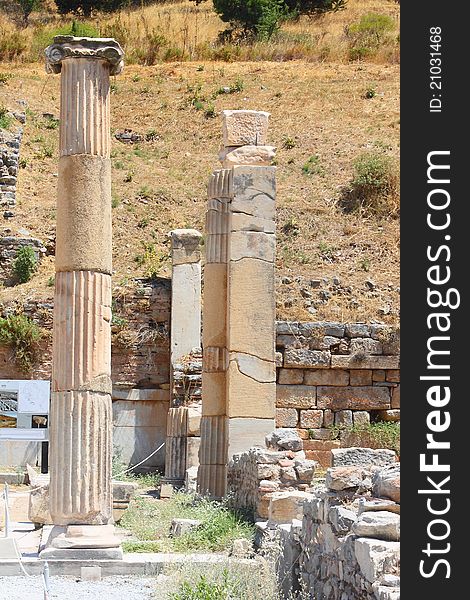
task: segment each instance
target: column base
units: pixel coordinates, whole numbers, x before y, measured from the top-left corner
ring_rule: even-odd
[[[41,559],[83,560],[89,559],[102,560],[123,560],[123,554],[120,540],[115,534],[114,525],[71,525],[67,526],[53,526],[45,543],[39,554]]]
[[[167,484],[172,486],[176,489],[180,489],[185,486],[184,485],[184,477],[183,479],[179,478],[175,478],[169,477],[164,476],[161,480],[162,485],[163,484]]]

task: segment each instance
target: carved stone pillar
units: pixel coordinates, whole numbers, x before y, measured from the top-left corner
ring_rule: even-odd
[[[264,445],[264,439],[275,427],[275,309],[274,286],[275,241],[275,168],[269,166],[276,150],[266,144],[269,113],[253,111],[224,111],[223,129],[224,146],[220,154],[223,169],[214,172],[209,183],[206,219],[206,260],[204,276],[203,335],[203,408],[201,426],[200,464],[198,478],[199,491],[218,498],[226,494],[227,465],[234,453],[245,451],[255,445]]]
[[[190,355],[192,350],[201,347],[201,233],[193,229],[177,229],[170,232],[172,264],[171,339],[171,388],[173,396],[173,401],[168,414],[165,456],[165,482],[180,488],[184,483],[187,468],[194,465],[188,463],[188,452],[191,458],[195,453],[191,449],[195,443],[194,438],[190,440],[188,434],[188,406],[182,406],[174,402],[175,395],[173,374],[181,359]]]
[[[113,535],[111,468],[112,453],[111,364],[111,277],[112,273],[110,127],[110,75],[119,74],[123,65],[123,51],[114,40],[58,36],[46,50],[47,71],[61,74],[60,151],[57,207],[57,229],[51,414],[50,419],[50,510],[54,527],[46,549],[41,553],[45,557],[121,558],[120,541]]]

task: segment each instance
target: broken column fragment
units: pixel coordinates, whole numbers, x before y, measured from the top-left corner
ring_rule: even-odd
[[[274,156],[274,148],[266,145],[269,113],[255,111],[225,111],[223,116],[224,144],[220,157],[225,169],[215,171],[210,180],[208,209],[206,217],[206,254],[203,327],[203,410],[198,488],[216,498],[226,494],[227,465],[232,455],[244,451],[255,445],[264,445],[264,439],[274,428],[276,384],[274,271],[275,259],[275,167],[267,166]]]

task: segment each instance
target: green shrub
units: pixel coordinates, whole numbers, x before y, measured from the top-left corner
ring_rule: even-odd
[[[379,421],[379,422],[343,427],[335,426],[331,428],[332,439],[336,439],[340,438],[342,447],[356,447],[379,448],[385,448],[393,450],[400,456],[400,423],[388,422]]]
[[[239,30],[244,34],[252,35],[260,39],[269,39],[278,31],[283,20],[290,18],[295,18],[302,14],[319,14],[344,8],[347,0],[213,0],[214,9],[223,21],[229,23],[231,29],[223,33],[221,39],[226,41],[234,31]]]
[[[4,107],[0,107],[0,129],[9,129],[13,121],[13,118],[8,114],[8,110]]]
[[[233,564],[228,558],[224,562],[216,564],[206,565],[202,568],[189,563],[166,569],[166,574],[171,578],[172,588],[168,596],[169,600],[280,600],[274,567],[271,560],[261,559],[249,565],[238,562]],[[301,598],[307,598],[307,594],[303,594]]]
[[[389,157],[380,153],[370,152],[361,154],[354,162],[355,176],[353,182],[354,185],[374,192],[383,192],[387,190],[389,186],[390,173],[392,161]]]
[[[24,27],[27,27],[29,20],[29,18],[32,12],[38,10],[42,4],[42,0],[15,0],[21,13],[21,17],[22,21],[21,22]]]
[[[366,215],[387,216],[397,216],[399,212],[399,165],[394,159],[382,152],[375,151],[362,153],[353,163],[354,173],[350,189],[344,191],[340,204],[347,213],[359,210]]]
[[[13,263],[13,271],[19,282],[24,283],[28,282],[36,271],[38,266],[38,259],[35,252],[31,246],[24,246],[19,248],[17,252],[16,257]]]
[[[388,40],[390,32],[395,29],[395,22],[390,16],[382,14],[371,13],[362,16],[359,22],[349,25],[346,29],[346,35],[349,41],[350,48],[349,53],[350,60],[361,60],[374,53]]]
[[[20,368],[26,372],[30,371],[36,359],[37,355],[38,344],[44,336],[44,332],[39,326],[26,316],[21,315],[10,315],[5,318],[0,318],[0,343],[11,347],[14,354],[15,361]]]
[[[206,118],[214,118],[218,115],[217,114],[215,107],[213,103],[209,103],[205,108],[204,114]]]
[[[12,61],[17,59],[24,53],[27,48],[27,42],[25,36],[19,31],[15,31],[11,32],[0,29],[0,61]]]
[[[229,579],[227,570],[224,570],[222,582],[211,581],[204,575],[200,575],[199,581],[195,584],[185,581],[182,583],[178,592],[170,595],[170,600],[228,600],[235,597]]]
[[[316,175],[323,176],[325,172],[324,169],[320,163],[320,157],[317,155],[313,155],[309,157],[309,158],[302,168],[304,174],[312,175]]]
[[[0,73],[0,84],[6,84],[13,76],[11,73],[1,72]]]
[[[285,136],[283,140],[283,142],[282,147],[285,149],[290,150],[296,147],[296,143],[295,139],[289,136]]]

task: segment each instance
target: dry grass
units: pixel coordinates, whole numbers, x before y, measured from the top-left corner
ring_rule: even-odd
[[[149,67],[129,66],[114,83],[112,99],[113,132],[129,128],[151,139],[131,147],[113,139],[113,199],[115,284],[125,284],[131,277],[157,270],[162,276],[169,273],[167,232],[176,227],[195,227],[203,231],[207,181],[212,170],[218,166],[217,156],[221,141],[220,111],[230,108],[262,109],[271,112],[270,142],[278,147],[278,204],[277,301],[279,318],[354,320],[381,319],[394,324],[399,316],[399,227],[396,219],[345,213],[338,207],[343,190],[354,177],[353,160],[363,152],[377,149],[396,159],[399,151],[398,67],[393,65],[372,65],[308,64],[300,61],[285,63],[203,63],[175,63]],[[24,227],[40,239],[54,234],[58,130],[50,128],[43,112],[59,114],[59,78],[45,74],[43,66],[0,64],[0,71],[14,75],[0,86],[0,104],[16,110],[16,100],[23,99],[28,102],[28,118],[25,130],[15,219],[3,227]],[[53,273],[53,258],[47,257],[30,283],[0,290],[0,301],[29,296],[51,297],[53,289],[46,284]],[[217,118],[209,118],[192,104],[195,94],[204,107],[212,103]],[[319,173],[306,174],[302,169],[312,155],[318,155]],[[244,91],[213,96],[215,90],[239,82]],[[310,279],[329,278],[320,290],[309,286]],[[367,100],[364,92],[373,85],[377,95]],[[313,316],[305,307],[312,300],[318,311]],[[319,291],[328,291],[331,297],[321,300]],[[333,277],[338,277],[341,284],[332,286]],[[373,280],[375,287],[371,290],[365,280]],[[313,297],[304,299],[305,287]]]
[[[368,61],[378,63],[396,63],[399,59],[398,37],[399,19],[399,6],[393,0],[348,0],[346,10],[316,18],[301,17],[298,21],[285,23],[278,34],[270,42],[258,42],[252,45],[223,44],[217,43],[218,34],[227,27],[212,10],[212,1],[206,1],[198,6],[188,0],[180,2],[172,2],[131,10],[126,10],[114,15],[102,15],[86,22],[103,36],[116,37],[126,48],[128,62],[147,65],[163,61],[183,60],[198,61],[216,60],[237,61],[281,61],[302,59],[312,62],[349,62],[350,41],[346,33],[349,27],[357,22],[366,13],[377,13],[390,16],[396,24],[396,30],[366,57]],[[18,31],[10,21],[0,15],[0,33],[5,41],[0,42],[0,57],[34,62],[42,56],[43,47],[50,42],[54,33],[70,24],[70,20],[53,14],[33,15],[30,26],[26,29]],[[7,43],[8,36],[12,36],[11,44]],[[18,50],[17,56],[11,48]]]

